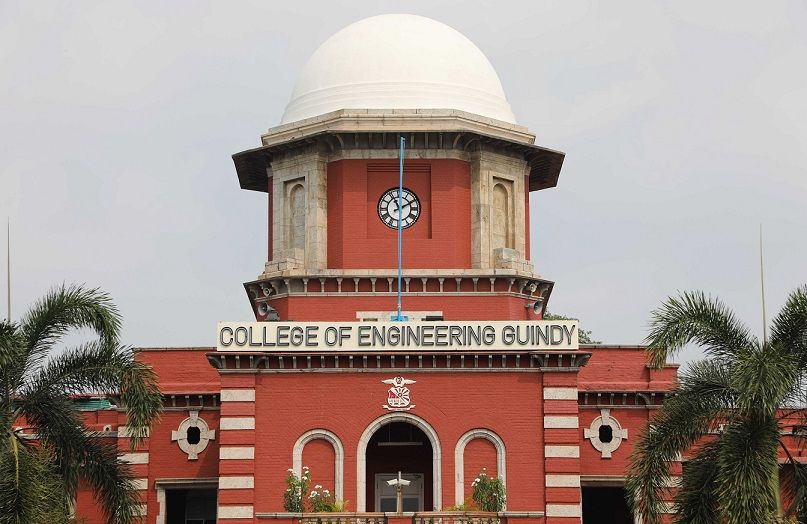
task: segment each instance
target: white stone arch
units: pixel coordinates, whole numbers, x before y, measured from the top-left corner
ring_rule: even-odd
[[[366,452],[368,443],[377,430],[390,423],[397,422],[403,422],[411,424],[422,430],[429,440],[432,448],[432,458],[433,470],[432,474],[433,488],[433,508],[436,512],[442,507],[441,448],[438,436],[434,428],[423,419],[410,413],[398,412],[384,415],[376,419],[365,429],[360,438],[357,449],[357,481],[356,512],[366,512]]]
[[[306,444],[313,440],[320,439],[327,441],[333,446],[335,458],[334,463],[334,496],[335,500],[344,500],[344,495],[343,491],[344,487],[344,448],[339,438],[333,432],[323,429],[313,429],[300,436],[294,445],[293,454],[292,468],[299,478],[302,474],[302,457],[304,448]]]
[[[485,439],[491,442],[496,450],[497,458],[497,471],[506,489],[506,455],[504,442],[496,433],[490,430],[482,428],[477,428],[467,432],[460,437],[455,448],[455,496],[456,504],[460,505],[464,503],[464,452],[467,445],[470,441],[478,438]]]

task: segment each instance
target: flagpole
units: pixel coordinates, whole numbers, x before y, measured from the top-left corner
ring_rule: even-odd
[[[767,328],[767,322],[765,300],[764,275],[763,264],[763,246],[762,225],[760,222],[759,229],[759,243],[760,265],[761,300],[762,310],[763,343],[766,344],[768,339]]]
[[[10,217],[7,221],[7,319],[10,324],[11,321],[11,283],[10,244]]]
[[[397,234],[398,250],[397,254],[398,258],[397,271],[397,314],[391,319],[395,321],[405,321],[409,319],[401,315],[402,303],[401,285],[402,283],[402,247],[403,199],[402,195],[403,187],[403,168],[404,160],[405,138],[401,135],[400,140],[399,165],[399,180],[398,203],[398,215]]]

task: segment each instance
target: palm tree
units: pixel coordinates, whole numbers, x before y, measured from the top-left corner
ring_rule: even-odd
[[[667,301],[653,312],[648,342],[651,364],[658,368],[687,344],[694,343],[702,347],[708,358],[692,363],[679,376],[678,387],[665,402],[637,443],[632,456],[626,488],[629,504],[646,524],[658,523],[665,504],[663,500],[670,483],[669,464],[685,453],[689,455],[674,501],[677,507],[675,522],[744,524],[776,522],[783,514],[797,517],[802,523],[807,512],[807,470],[793,459],[783,442],[784,418],[807,420],[807,412],[789,407],[804,406],[807,371],[807,286],[801,286],[790,294],[784,306],[772,322],[770,339],[759,341],[722,302],[700,293],[684,293]],[[791,503],[782,509],[778,458],[780,449],[787,458],[787,481],[781,484]]]
[[[70,500],[75,496],[80,481],[85,482],[94,492],[110,523],[129,523],[137,521],[137,507],[140,503],[128,466],[118,463],[118,444],[99,438],[86,428],[74,402],[74,395],[91,392],[116,395],[125,410],[133,449],[146,436],[148,429],[158,418],[162,407],[162,399],[152,370],[137,360],[130,348],[119,345],[120,315],[107,294],[95,289],[64,285],[51,291],[33,305],[19,323],[0,321],[0,500],[0,523],[39,523],[63,521]],[[65,335],[77,329],[89,330],[95,333],[94,339],[71,348],[56,348]],[[16,430],[17,425],[24,426],[25,432]]]

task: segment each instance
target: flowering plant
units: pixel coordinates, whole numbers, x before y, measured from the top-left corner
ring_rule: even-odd
[[[287,469],[288,474],[286,478],[286,482],[287,488],[284,493],[284,508],[287,512],[300,513],[305,512],[303,497],[303,493],[307,493],[310,483],[310,473],[309,468],[304,466],[302,469],[302,474],[299,478],[293,469]]]
[[[503,510],[506,498],[504,485],[501,478],[492,478],[487,475],[485,468],[482,470],[472,483],[472,498],[481,511],[492,512],[499,512]]]
[[[309,504],[312,512],[334,512],[336,505],[332,495],[329,490],[325,489],[320,485],[315,485],[313,490],[309,493]]]

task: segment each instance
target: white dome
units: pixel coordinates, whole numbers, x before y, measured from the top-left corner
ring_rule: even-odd
[[[352,24],[333,35],[316,50],[302,70],[282,118],[282,123],[292,122],[343,109],[456,109],[515,124],[515,119],[495,70],[482,52],[462,34],[446,25],[428,18],[413,15],[396,14],[371,17]]]

